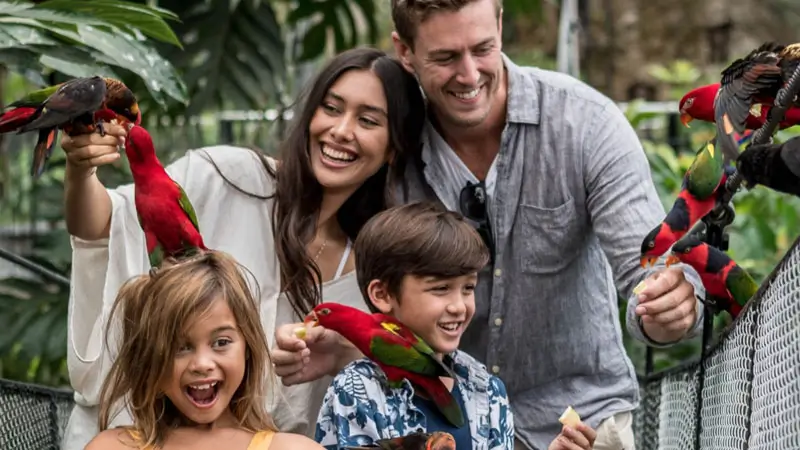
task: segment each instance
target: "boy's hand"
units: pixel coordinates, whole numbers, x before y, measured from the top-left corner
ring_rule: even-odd
[[[316,380],[325,375],[335,375],[347,364],[353,360],[358,358],[360,354],[354,347],[337,333],[320,326],[308,328],[305,335],[301,340],[295,333],[296,329],[304,327],[302,323],[282,325],[276,329],[275,338],[275,345],[272,350],[272,358],[275,368],[276,375],[280,377],[283,384],[287,386],[300,384]]]
[[[562,431],[550,445],[547,450],[591,450],[597,437],[596,431],[581,421],[575,427],[563,426]]]

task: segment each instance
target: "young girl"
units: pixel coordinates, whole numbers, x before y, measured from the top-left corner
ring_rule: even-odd
[[[213,251],[132,279],[121,288],[112,307],[106,336],[112,336],[111,324],[120,320],[119,352],[111,367],[100,394],[100,429],[104,430],[89,443],[87,450],[142,449],[152,450],[203,449],[257,450],[316,449],[322,448],[304,435],[277,433],[264,404],[270,367],[270,357],[264,332],[259,320],[258,306],[243,275],[243,268],[225,253]],[[130,411],[134,425],[109,429],[112,418],[123,405]]]

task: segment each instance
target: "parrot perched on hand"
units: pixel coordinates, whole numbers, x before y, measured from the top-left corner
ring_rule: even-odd
[[[721,87],[715,102],[715,119],[720,147],[726,161],[735,161],[739,155],[739,141],[745,129],[746,120],[754,103],[773,105],[779,91],[789,79],[800,61],[800,42],[786,46],[769,41],[749,53],[745,58],[736,60],[722,71]],[[791,100],[787,107],[800,107],[800,101],[796,98]]]
[[[673,245],[671,254],[666,261],[667,266],[680,262],[684,263],[692,267],[698,272],[708,295],[714,296],[720,302],[717,307],[728,312],[734,319],[738,316],[742,309],[758,290],[759,286],[750,275],[724,252],[703,242],[694,235],[687,235]]]
[[[207,249],[201,236],[194,208],[182,187],[170,177],[156,156],[154,145],[150,135],[142,126],[132,125],[127,135],[125,151],[133,177],[135,204],[139,221],[145,235],[147,251],[151,267],[158,268],[166,257],[178,258],[191,256]]]
[[[750,186],[760,184],[778,191],[800,196],[800,137],[794,137],[781,144],[772,144],[752,145],[742,152],[737,161],[737,167],[746,183]]]
[[[732,166],[724,166],[720,152],[716,150],[714,139],[708,142],[698,151],[694,160],[684,175],[680,192],[664,220],[646,235],[642,243],[640,263],[642,267],[654,264],[660,256],[667,252],[670,246],[687,233],[696,222],[707,214],[716,206],[719,194],[733,170]]]
[[[89,133],[98,130],[103,136],[104,132],[102,122],[116,120],[122,124],[133,123],[138,125],[141,121],[141,115],[136,97],[120,80],[96,76],[88,78],[78,78],[30,93],[24,98],[9,105],[12,109],[0,115],[0,132],[17,131],[21,133],[38,130],[39,135],[34,152],[31,175],[36,178],[43,172],[45,164],[51,155],[60,128],[70,135]]]
[[[439,377],[455,378],[453,371],[436,358],[431,347],[405,326],[393,317],[381,313],[370,314],[348,306],[336,303],[323,303],[316,306],[305,319],[306,324],[319,325],[339,333],[382,369],[391,385],[398,388],[404,379],[408,379],[417,389],[421,389],[436,405],[446,419],[457,427],[461,427],[465,422],[464,414],[456,400]]]
[[[377,440],[374,444],[362,446],[350,446],[344,448],[347,450],[366,450],[370,449],[393,450],[456,450],[456,445],[453,437],[450,433],[438,432],[426,433],[419,432],[410,434],[406,436],[390,439]]]
[[[720,83],[713,83],[693,89],[686,93],[679,102],[680,119],[684,126],[688,127],[690,122],[696,119],[710,123],[715,123],[715,101],[720,88]],[[770,109],[773,108],[771,104],[754,103],[751,107],[745,121],[745,130],[756,130],[766,123]],[[784,120],[779,123],[778,129],[785,129],[800,124],[800,107],[791,107],[786,110]]]

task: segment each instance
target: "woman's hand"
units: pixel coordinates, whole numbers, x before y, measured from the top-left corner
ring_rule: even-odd
[[[346,364],[362,356],[360,352],[350,343],[334,331],[319,326],[308,328],[302,340],[294,334],[294,329],[305,326],[301,323],[283,325],[276,330],[275,337],[276,343],[272,350],[272,359],[275,366],[275,372],[286,386],[300,384],[316,380],[325,375],[335,376]]]
[[[124,145],[127,132],[123,126],[115,124],[103,124],[107,135],[101,136],[98,132],[73,136],[62,134],[61,146],[66,155],[68,171],[72,177],[88,176],[94,173],[96,167],[116,162],[120,157],[119,146]]]
[[[591,450],[597,437],[596,431],[581,421],[575,427],[563,426],[562,431],[550,445],[547,450]]]

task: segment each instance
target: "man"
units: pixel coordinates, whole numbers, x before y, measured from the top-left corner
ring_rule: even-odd
[[[638,265],[641,240],[665,215],[651,180],[648,163],[634,131],[614,102],[581,82],[563,74],[517,66],[501,52],[501,0],[392,0],[393,40],[398,57],[408,70],[416,74],[429,103],[429,122],[423,144],[423,170],[410,169],[406,179],[415,189],[411,199],[432,198],[473,219],[493,252],[493,262],[482,272],[476,291],[475,325],[466,331],[460,348],[478,359],[505,382],[515,417],[516,449],[544,449],[561,430],[557,418],[571,404],[586,423],[598,430],[594,449],[634,449],[631,412],[640,401],[634,368],[624,349],[618,317],[617,290],[629,299],[626,326],[635,337],[653,346],[667,346],[697,333],[702,318],[699,297],[705,293],[695,271],[680,267],[643,269]],[[334,369],[321,365],[318,354],[336,351],[332,332],[310,335],[305,343],[291,337],[289,327],[277,331],[276,371],[287,384],[302,382]],[[643,290],[632,296],[633,287],[643,279]]]

